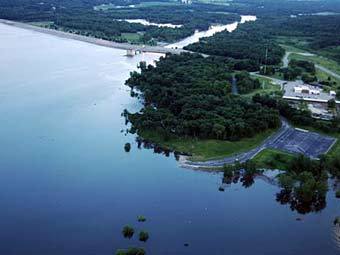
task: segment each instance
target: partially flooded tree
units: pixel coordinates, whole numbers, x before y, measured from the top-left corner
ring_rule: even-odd
[[[122,231],[122,233],[125,238],[129,238],[129,239],[133,236],[134,232],[134,230],[131,226],[127,225],[125,226],[124,227]]]

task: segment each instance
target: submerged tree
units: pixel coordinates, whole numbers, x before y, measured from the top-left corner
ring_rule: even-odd
[[[149,239],[149,235],[148,232],[144,231],[141,231],[139,234],[139,240],[145,242]]]
[[[132,247],[134,248],[129,248],[126,250],[120,249],[116,251],[115,255],[145,255],[146,253],[144,249],[142,248],[138,248]]]
[[[125,226],[124,227],[122,231],[122,233],[125,238],[129,238],[129,239],[133,236],[134,232],[134,230],[131,226],[127,225]]]

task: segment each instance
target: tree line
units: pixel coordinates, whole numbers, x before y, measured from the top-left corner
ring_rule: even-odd
[[[224,31],[217,34],[211,37],[201,38],[199,42],[189,45],[185,49],[196,52],[206,53],[205,54],[222,56],[247,61],[251,65],[255,67],[254,70],[259,70],[262,65],[276,65],[280,64],[285,50],[275,42],[270,34],[268,34],[266,28],[267,24],[261,20],[246,23],[239,25],[238,29],[232,32]]]
[[[260,132],[280,126],[280,121],[278,111],[252,102],[239,96],[231,95],[232,64],[226,59],[213,57],[205,58],[199,55],[185,53],[180,55],[167,55],[159,60],[156,67],[140,64],[141,73],[133,72],[126,82],[128,86],[141,92],[145,107],[138,113],[124,113],[132,125],[131,132],[139,132],[145,130],[153,130],[161,134],[165,137],[174,136],[187,136],[192,137],[236,140],[245,137],[250,137]],[[245,86],[244,90],[249,91],[260,83],[245,74],[237,75],[241,79],[240,86]]]

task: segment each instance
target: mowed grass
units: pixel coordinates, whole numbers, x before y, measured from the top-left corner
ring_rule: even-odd
[[[290,53],[289,59],[304,60],[312,62],[315,64],[322,66],[340,75],[340,63],[337,63],[337,62],[327,58],[320,56],[315,55],[313,56],[306,56],[294,53],[292,53],[291,55]],[[327,74],[326,74],[324,75],[331,76]]]
[[[179,5],[181,4],[177,1],[170,1],[166,2],[158,1],[152,1],[148,2],[142,2],[137,4],[133,4],[125,6],[116,6],[116,5],[111,3],[98,5],[93,7],[94,10],[97,11],[107,11],[115,9],[119,10],[124,9],[143,8],[147,7],[166,6],[170,6]]]
[[[239,141],[225,141],[213,139],[209,139],[181,138],[172,138],[165,140],[159,135],[157,133],[149,131],[147,132],[142,132],[141,137],[149,141],[159,145],[167,149],[173,150],[192,155],[190,160],[197,161],[201,161],[213,159],[217,159],[229,156],[243,152],[247,151],[261,144],[266,138],[272,134],[276,130],[269,130],[259,134],[251,138],[245,138]]]
[[[230,6],[232,2],[233,1],[219,0],[197,0],[197,2],[206,4],[210,4],[223,5]]]
[[[277,41],[285,50],[290,51],[298,52],[302,52],[307,51],[302,49],[306,49],[309,47],[309,43],[307,42],[312,38],[306,37],[295,37],[289,36],[291,37],[283,36],[278,36],[276,39]]]
[[[142,2],[138,4],[134,5],[134,8],[144,8],[149,7],[166,6],[174,6],[181,5],[181,3],[177,1],[170,1],[166,2],[156,1],[151,1],[149,2]]]
[[[336,139],[337,137],[337,142],[336,142],[328,153],[327,155],[331,157],[340,157],[340,134],[336,133],[338,134],[332,134],[331,136],[335,137]]]
[[[292,154],[285,152],[272,149],[266,149],[262,151],[251,160],[256,163],[257,167],[261,168],[270,169],[288,170],[291,160],[295,158],[297,156]]]
[[[54,24],[54,22],[52,21],[42,21],[40,22],[31,22],[28,24],[35,26],[43,27],[47,27]]]
[[[259,80],[261,84],[261,88],[254,90],[249,93],[245,94],[242,94],[242,96],[246,97],[251,98],[256,94],[264,95],[265,94],[275,94],[281,92],[280,85],[275,84],[268,78],[261,77],[253,75],[252,78],[257,79]]]
[[[289,59],[305,60],[310,61],[314,63],[324,67],[340,75],[340,63],[331,59],[326,57],[329,55],[329,52],[322,51],[314,52],[312,50],[308,49],[308,44],[303,40],[308,40],[308,38],[298,39],[300,38],[292,38],[280,37],[276,40],[280,43],[280,46],[284,48],[286,51],[295,52],[295,53],[290,54]],[[309,52],[314,54],[314,56],[306,56],[299,54],[295,54],[298,53],[309,53]]]
[[[289,37],[281,36],[277,37],[277,41],[280,45],[282,47],[287,51],[299,53],[305,53],[310,52],[316,54],[313,56],[305,56],[297,54],[291,54],[289,58],[292,58],[311,61],[326,68],[335,72],[340,75],[340,63],[329,58],[329,56],[336,54],[340,51],[340,46],[329,49],[314,51],[311,49],[308,42],[311,39],[307,37]]]
[[[123,33],[122,32],[121,37],[125,39],[129,42],[131,43],[135,43],[140,42],[141,36],[143,36],[139,33]]]

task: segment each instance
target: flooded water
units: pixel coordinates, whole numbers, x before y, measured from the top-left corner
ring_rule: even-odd
[[[251,185],[240,182],[224,186],[225,192],[218,191],[222,181],[222,175],[180,168],[174,157],[155,153],[149,149],[138,149],[133,135],[126,135],[122,132],[126,127],[121,114],[124,109],[137,110],[140,106],[136,99],[130,97],[130,92],[123,83],[141,60],[152,62],[160,56],[156,54],[139,55],[129,59],[122,51],[51,36],[0,24],[0,124],[1,155],[0,160],[0,255],[54,255],[69,254],[76,255],[113,254],[116,249],[137,246],[145,247],[147,254],[164,255],[279,254],[324,254],[339,254],[338,239],[339,227],[333,224],[334,218],[340,214],[340,208],[333,191],[328,192],[326,207],[320,211],[302,215],[275,200],[279,188],[259,179]],[[136,229],[136,235],[130,240],[122,238],[121,229],[127,223]],[[149,231],[150,239],[145,243],[138,242],[137,234],[141,229]],[[130,142],[133,146],[128,154],[124,150],[125,142]],[[147,222],[137,223],[137,215],[145,215]]]
[[[169,23],[158,23],[150,22],[144,19],[121,19],[117,21],[125,21],[129,23],[136,23],[141,24],[147,26],[154,26],[161,27],[178,28],[184,26],[182,25],[177,25]]]
[[[228,32],[232,32],[237,29],[239,23],[243,23],[256,20],[256,16],[248,15],[241,15],[241,18],[240,22],[234,22],[229,24],[223,25],[213,25],[206,31],[195,31],[195,33],[191,36],[184,39],[180,41],[166,46],[168,48],[182,48],[190,44],[194,43],[199,42],[199,39],[206,37],[210,37],[219,32],[221,32],[227,30]]]

